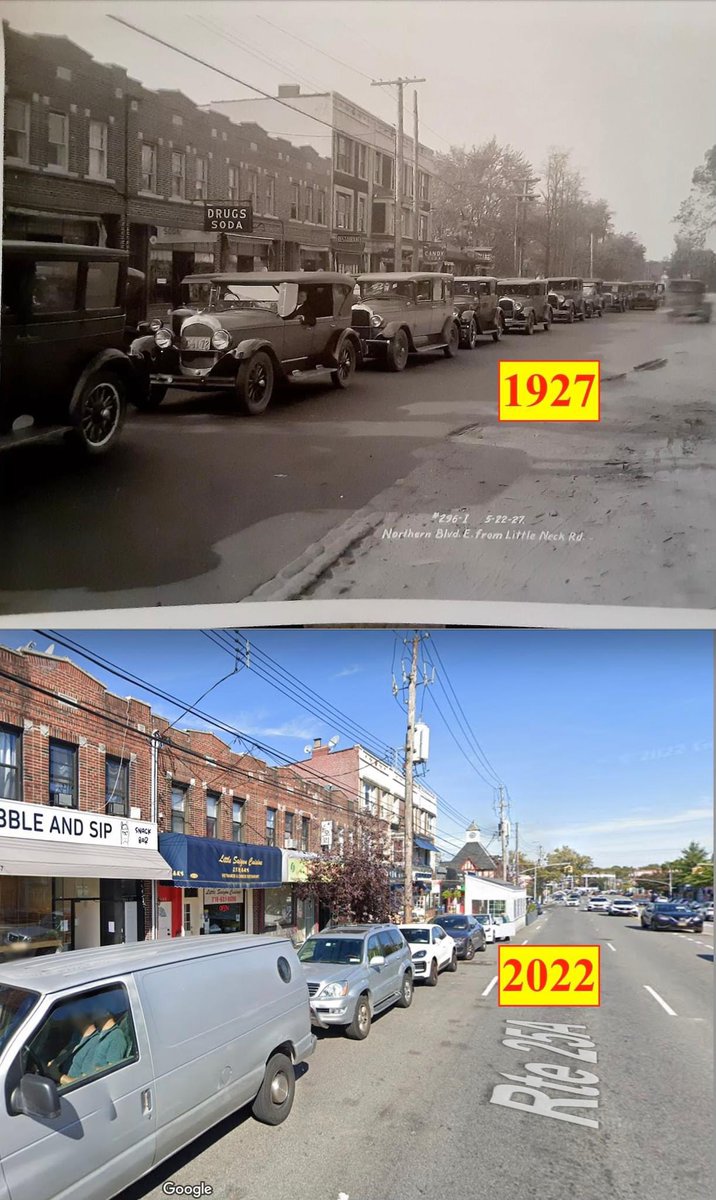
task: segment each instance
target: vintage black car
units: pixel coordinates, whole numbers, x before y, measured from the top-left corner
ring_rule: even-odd
[[[462,348],[474,349],[479,336],[491,336],[496,343],[502,338],[505,326],[503,313],[498,302],[497,279],[493,277],[471,276],[455,277],[454,286],[455,312],[460,324],[460,344]]]
[[[357,280],[360,299],[353,304],[352,326],[360,338],[363,359],[373,358],[392,371],[404,371],[410,354],[433,353],[442,349],[446,357],[454,357],[459,350],[460,332],[454,309],[452,274],[429,272],[401,272],[360,275]]]
[[[360,353],[360,340],[350,326],[355,280],[345,274],[317,271],[313,272],[210,273],[190,275],[182,281],[187,304],[171,312],[166,323],[155,318],[148,332],[134,340],[129,352],[138,365],[144,384],[136,403],[140,409],[155,409],[170,389],[201,391],[227,390],[246,414],[255,415],[266,411],[278,384],[311,376],[328,377],[336,388],[348,387]]]
[[[643,309],[656,311],[659,305],[659,299],[657,290],[658,284],[653,281],[636,281],[631,284],[632,290],[632,308],[636,310]]]
[[[3,244],[2,281],[2,369],[0,373],[0,449],[62,433],[88,457],[103,454],[114,444],[138,382],[133,365],[125,351],[126,339],[127,252],[116,249],[58,243],[7,241]]]
[[[691,279],[673,279],[668,282],[666,295],[667,315],[668,320],[685,319],[695,319],[704,323],[710,322],[712,307],[711,302],[705,299],[706,286],[703,281]]]
[[[584,281],[583,294],[584,309],[586,318],[597,317],[601,318],[603,314],[603,298],[600,290],[603,282],[599,280],[589,279]]]
[[[552,302],[553,316],[554,321],[565,321],[572,324],[576,319],[584,321],[586,316],[583,291],[583,281],[581,277],[561,277],[548,279],[548,285],[550,294],[556,297],[557,303]]]
[[[547,280],[541,279],[516,278],[498,281],[499,305],[502,311],[506,330],[521,332],[525,335],[532,335],[540,324],[545,331],[549,331],[553,318],[552,308],[549,300]]]

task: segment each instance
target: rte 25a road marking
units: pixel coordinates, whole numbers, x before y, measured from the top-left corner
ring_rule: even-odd
[[[598,1076],[592,1072],[549,1061],[525,1063],[522,1075],[500,1073],[511,1083],[495,1085],[489,1103],[597,1129],[600,1125],[596,1119],[565,1110],[596,1110],[598,1106]],[[503,1046],[533,1055],[555,1054],[569,1059],[595,1064],[597,1060],[596,1047],[585,1032],[586,1026],[526,1021],[514,1017],[508,1019]],[[551,1091],[559,1093],[556,1097],[548,1095]]]
[[[644,987],[670,1016],[677,1016],[677,1014],[655,990],[648,985],[642,985]]]

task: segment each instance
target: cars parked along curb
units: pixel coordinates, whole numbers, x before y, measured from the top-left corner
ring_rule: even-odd
[[[398,272],[360,275],[356,281],[360,298],[353,305],[352,326],[361,340],[362,360],[374,359],[387,369],[396,372],[404,370],[411,354],[433,353],[442,350],[446,357],[455,357],[459,349],[460,329],[455,314],[453,294],[453,276],[447,273],[425,272]]]
[[[553,318],[553,314],[548,295],[547,281],[539,279],[513,278],[498,281],[499,305],[502,311],[506,330],[518,331],[529,336],[541,325],[544,331],[549,331]]]
[[[498,302],[498,280],[493,277],[471,276],[457,276],[454,281],[455,312],[460,325],[460,347],[474,350],[479,336],[490,336],[494,342],[501,341],[505,328],[504,314]]]
[[[437,986],[440,972],[445,971],[456,972],[458,964],[456,944],[451,936],[439,924],[411,923],[398,926],[411,951],[415,981],[424,980],[428,986]]]

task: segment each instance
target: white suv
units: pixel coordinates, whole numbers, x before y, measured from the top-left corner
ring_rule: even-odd
[[[610,901],[608,897],[599,895],[594,896],[590,896],[587,905],[587,911],[607,912],[610,906]]]
[[[430,986],[437,986],[440,971],[447,970],[453,972],[457,970],[457,952],[454,940],[441,926],[415,923],[398,926],[411,951],[415,981],[422,979]]]

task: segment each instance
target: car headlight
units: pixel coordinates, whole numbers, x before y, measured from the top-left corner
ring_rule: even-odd
[[[150,320],[149,326],[151,331],[155,333],[162,327],[163,323],[161,318],[156,317]]]
[[[212,335],[211,342],[213,348],[220,351],[226,350],[232,342],[229,333],[223,329],[219,329]]]
[[[515,303],[514,306],[514,311],[518,313],[522,312],[523,310],[523,305],[519,303]]]
[[[376,314],[371,316],[370,323],[372,328],[377,329],[382,327],[385,323],[384,319]]]
[[[426,957],[427,953],[425,950],[421,950],[415,952],[413,956],[416,959],[422,959]]]
[[[155,333],[155,344],[160,348],[168,348],[172,342],[172,334],[170,330],[163,327],[160,327]]]
[[[340,998],[346,996],[349,990],[347,981],[342,981],[338,982],[333,982],[326,984],[320,993],[320,997],[329,999]]]

